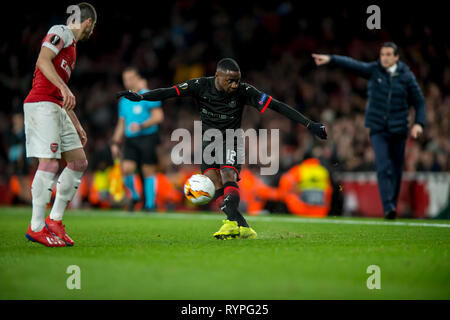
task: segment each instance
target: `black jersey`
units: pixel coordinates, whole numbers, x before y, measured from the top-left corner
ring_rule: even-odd
[[[218,129],[223,132],[227,129],[237,129],[241,127],[242,116],[245,105],[249,105],[257,108],[259,112],[264,112],[271,100],[270,96],[261,92],[254,87],[245,83],[241,83],[236,91],[229,93],[222,91],[218,91],[215,86],[214,77],[204,77],[190,80],[173,87],[177,90],[177,96],[192,96],[197,102],[202,123],[203,131],[211,128]]]

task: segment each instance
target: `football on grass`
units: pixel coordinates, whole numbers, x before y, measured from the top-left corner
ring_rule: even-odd
[[[207,176],[199,174],[191,176],[187,181],[184,186],[184,192],[187,199],[192,203],[196,205],[203,205],[208,203],[213,197],[215,192],[215,188],[213,182]]]

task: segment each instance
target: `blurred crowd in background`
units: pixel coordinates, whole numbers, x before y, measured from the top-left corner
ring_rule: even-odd
[[[131,65],[138,67],[148,81],[150,88],[167,87],[191,78],[214,75],[217,61],[224,57],[233,57],[241,66],[242,80],[299,110],[313,120],[326,123],[329,139],[321,142],[303,128],[269,109],[262,115],[250,106],[245,109],[242,125],[244,129],[255,128],[280,129],[280,170],[277,176],[259,176],[268,186],[277,186],[281,175],[303,160],[307,152],[319,160],[332,172],[375,171],[374,155],[369,139],[369,131],[363,125],[366,99],[366,80],[353,76],[338,68],[316,67],[310,53],[330,53],[346,55],[362,61],[377,60],[380,46],[385,41],[394,41],[400,47],[400,59],[411,67],[426,98],[427,122],[423,138],[417,141],[410,139],[407,144],[405,170],[411,172],[439,172],[450,171],[450,48],[448,39],[430,16],[417,21],[407,10],[401,14],[382,10],[382,30],[368,30],[366,26],[367,14],[363,5],[325,5],[318,10],[320,5],[304,7],[295,1],[235,2],[181,0],[159,4],[153,11],[149,6],[139,10],[139,3],[119,9],[93,3],[99,13],[97,26],[90,40],[77,46],[77,63],[69,85],[77,100],[76,112],[89,137],[86,148],[91,172],[110,166],[109,146],[117,117],[117,104],[115,93],[123,89],[121,71]],[[0,44],[0,86],[3,104],[0,111],[0,176],[4,183],[13,174],[19,172],[26,174],[35,170],[36,163],[23,157],[23,119],[21,115],[23,102],[31,86],[33,72],[41,41],[51,25],[65,23],[64,5],[59,4],[43,14],[34,12],[36,6],[28,8],[18,26],[13,28]],[[173,165],[170,159],[171,148],[177,143],[170,141],[171,132],[177,128],[193,129],[193,121],[200,119],[195,102],[190,98],[165,100],[163,104],[165,119],[161,127],[160,172],[170,178],[178,175],[183,168]]]

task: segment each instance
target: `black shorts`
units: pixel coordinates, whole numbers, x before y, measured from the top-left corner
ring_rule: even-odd
[[[202,146],[202,163],[200,168],[203,175],[210,170],[222,170],[226,168],[232,169],[236,172],[237,176],[237,181],[241,180],[240,179],[240,174],[242,162],[242,158],[244,154],[243,148],[239,147],[236,142],[231,146],[227,147],[226,143],[223,143],[223,150],[222,157],[217,159],[212,163],[206,163],[204,156],[205,156],[204,152],[205,148],[209,145],[210,141],[203,141]],[[210,156],[215,157],[215,153],[216,152],[212,151]],[[206,153],[209,154],[209,151]]]
[[[148,135],[140,136],[136,137],[126,138],[124,148],[124,160],[132,160],[138,163],[143,164],[158,164],[157,147],[160,142],[158,133],[154,133]]]

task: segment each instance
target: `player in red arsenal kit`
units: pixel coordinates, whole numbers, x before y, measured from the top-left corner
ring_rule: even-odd
[[[96,11],[93,6],[87,3],[79,3],[79,21],[65,25],[56,25],[51,27],[43,41],[37,62],[31,90],[24,102],[24,115],[27,157],[35,157],[39,159],[39,165],[33,180],[31,188],[32,198],[32,216],[30,225],[26,233],[26,238],[31,241],[40,243],[50,247],[61,246],[70,246],[74,244],[73,240],[68,236],[62,223],[63,214],[68,204],[72,199],[79,185],[83,174],[87,167],[87,160],[83,147],[87,141],[87,137],[73,110],[76,104],[76,99],[67,84],[76,62],[76,48],[77,42],[87,40],[93,32],[97,19]],[[66,161],[67,165],[58,178],[55,201],[48,217],[45,219],[46,207],[50,200],[55,176],[58,171],[61,157]]]

